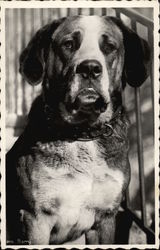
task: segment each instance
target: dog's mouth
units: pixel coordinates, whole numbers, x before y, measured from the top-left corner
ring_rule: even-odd
[[[74,114],[75,113],[84,113],[89,114],[93,113],[98,114],[105,112],[107,108],[108,103],[106,102],[105,102],[104,98],[97,93],[93,88],[85,88],[79,92],[75,99],[73,103],[68,104],[67,107],[68,111]]]

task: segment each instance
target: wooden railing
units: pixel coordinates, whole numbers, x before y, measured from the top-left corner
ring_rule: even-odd
[[[138,217],[130,208],[130,201],[128,192],[126,195],[126,200],[124,204],[125,211],[129,214],[129,218],[130,216],[146,234],[147,238],[147,243],[154,243],[155,239],[154,230],[151,229],[147,224],[146,204],[145,185],[144,165],[143,152],[144,154],[143,147],[142,122],[141,115],[141,107],[140,88],[135,88],[135,110],[136,114],[137,134],[137,142],[139,170],[140,193],[141,213],[141,218]],[[139,14],[135,11],[130,9],[118,8],[119,9],[115,9],[117,18],[121,18],[122,14],[126,16],[130,19],[130,24],[132,29],[137,32],[137,25],[138,23],[146,27],[147,29],[147,36],[150,47],[151,48],[153,48],[153,28],[154,30],[153,22],[149,19]],[[154,92],[153,65],[153,61],[151,64],[150,78],[150,82],[152,97],[152,105],[153,115],[154,113]],[[153,116],[153,120],[154,122],[154,118]]]

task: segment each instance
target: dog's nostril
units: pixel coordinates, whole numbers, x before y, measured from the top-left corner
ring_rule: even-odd
[[[93,78],[95,79],[99,77],[102,73],[102,65],[96,60],[86,60],[82,62],[77,66],[76,73],[78,74],[82,74],[80,75],[84,78]]]
[[[102,71],[102,67],[101,69],[100,65],[96,65],[93,70],[94,75],[98,77],[100,74],[101,76]]]

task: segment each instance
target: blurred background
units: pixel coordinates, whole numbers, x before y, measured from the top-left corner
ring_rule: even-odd
[[[22,131],[26,122],[26,116],[30,108],[33,99],[40,93],[41,85],[35,86],[31,86],[26,82],[24,80],[19,73],[19,55],[28,43],[36,31],[44,25],[53,20],[64,16],[81,14],[86,15],[104,15],[121,17],[125,24],[133,28],[135,21],[135,17],[126,15],[123,13],[120,14],[111,8],[84,8],[80,9],[74,8],[69,8],[21,9],[6,9],[5,14],[5,23],[6,27],[5,31],[6,45],[5,43],[6,53],[6,133],[7,151],[9,150]],[[143,151],[141,153],[144,164],[144,176],[146,213],[147,221],[148,226],[153,225],[154,221],[154,140],[153,136],[154,132],[154,128],[153,93],[153,75],[147,79],[140,89],[141,132],[142,146]],[[139,173],[138,153],[137,144],[137,133],[136,112],[135,91],[133,87],[126,86],[124,96],[125,101],[124,102],[130,118],[131,126],[129,130],[130,148],[130,152],[129,154],[131,166],[131,180],[129,188],[130,208],[139,215],[141,214],[141,203]],[[148,26],[138,21],[136,24],[136,28],[139,35],[149,41],[151,49],[152,51],[152,38],[153,30],[151,31]],[[137,237],[130,235],[130,243],[146,243],[146,237],[141,230],[140,233],[137,228],[133,233]],[[148,19],[153,20],[153,12],[151,8],[136,8],[131,10],[135,11]]]

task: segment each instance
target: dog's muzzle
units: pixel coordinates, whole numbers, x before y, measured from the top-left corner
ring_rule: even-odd
[[[83,88],[78,94],[75,99],[74,103],[70,106],[71,109],[85,113],[89,113],[93,112],[96,113],[100,113],[105,111],[107,107],[107,103],[105,103],[104,99],[92,88]]]

